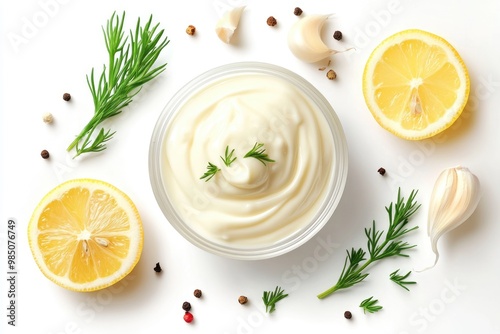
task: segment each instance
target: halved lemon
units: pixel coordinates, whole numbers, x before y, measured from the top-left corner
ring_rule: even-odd
[[[378,123],[385,129],[402,138],[413,140],[428,138],[441,132],[453,124],[465,107],[470,92],[470,82],[467,68],[457,51],[443,38],[431,33],[416,29],[410,29],[394,34],[380,43],[371,54],[366,64],[363,75],[363,93],[367,106]]]
[[[76,179],[62,183],[44,196],[34,211],[28,226],[28,240],[34,259],[44,275],[57,284],[65,288],[76,291],[93,291],[107,287],[117,282],[131,272],[139,260],[143,245],[143,232],[142,223],[137,209],[128,196],[112,185],[102,181],[91,179]]]

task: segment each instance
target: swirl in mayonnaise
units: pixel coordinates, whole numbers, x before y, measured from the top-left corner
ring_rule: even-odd
[[[284,79],[261,73],[232,75],[206,85],[195,92],[179,109],[167,128],[164,139],[162,157],[162,178],[170,200],[179,215],[189,227],[208,239],[217,242],[245,246],[268,245],[273,244],[299,231],[310,223],[324,202],[331,184],[334,149],[332,133],[323,114],[307,95],[295,86]],[[256,159],[243,157],[257,143],[263,143],[265,151],[274,162],[263,163]],[[206,170],[208,161],[222,169],[207,182],[200,178]],[[234,151],[235,160],[228,168],[222,161],[226,147]]]

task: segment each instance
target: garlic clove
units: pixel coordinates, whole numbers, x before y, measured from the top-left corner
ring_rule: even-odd
[[[291,51],[297,58],[309,63],[317,62],[341,51],[330,49],[324,42],[321,37],[321,32],[325,23],[331,14],[326,15],[309,15],[302,18],[295,22],[290,29],[288,35],[288,46]]]
[[[470,217],[477,207],[480,197],[480,183],[478,178],[467,168],[459,165],[458,167],[445,169],[438,177],[434,186],[430,201],[428,220],[428,234],[430,238],[432,250],[435,255],[434,267],[439,259],[439,252],[437,246],[439,239],[445,234],[461,225]]]
[[[232,37],[239,24],[240,19],[245,6],[239,6],[241,7],[236,7],[226,11],[216,24],[215,30],[218,37],[225,43],[230,43]]]

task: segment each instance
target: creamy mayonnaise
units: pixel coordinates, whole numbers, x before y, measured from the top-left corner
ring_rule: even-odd
[[[162,178],[170,200],[180,217],[194,230],[211,241],[246,246],[258,246],[272,244],[298,231],[310,223],[324,201],[332,181],[333,138],[326,119],[316,105],[298,88],[284,79],[270,75],[258,73],[249,73],[229,76],[204,86],[193,94],[180,108],[168,127],[164,139],[162,157]],[[265,151],[274,162],[269,162],[265,165],[255,158],[243,158],[255,143],[263,143]],[[212,179],[206,182],[200,178],[207,170],[208,161],[222,169]],[[222,161],[226,147],[234,151],[235,161],[227,168]]]

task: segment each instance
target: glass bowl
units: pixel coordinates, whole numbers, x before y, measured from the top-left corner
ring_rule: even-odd
[[[159,206],[169,223],[186,239],[194,245],[209,252],[232,259],[249,260],[257,260],[275,257],[295,249],[313,237],[330,219],[339,202],[345,187],[348,169],[348,154],[346,140],[340,121],[330,104],[316,88],[302,77],[291,71],[275,65],[257,62],[239,62],[225,65],[211,69],[190,81],[175,94],[162,111],[152,134],[149,153],[149,172],[152,189]],[[320,197],[314,211],[303,225],[282,235],[278,239],[265,242],[253,242],[226,241],[211,237],[190,221],[190,216],[173,201],[175,197],[171,185],[166,186],[167,178],[171,183],[176,181],[175,169],[170,169],[170,174],[166,175],[167,166],[173,164],[172,159],[167,160],[167,147],[172,130],[170,125],[176,118],[180,110],[196,96],[227,80],[237,77],[242,78],[254,75],[264,76],[270,80],[283,80],[295,90],[304,95],[310,104],[320,111],[322,127],[326,127],[332,146],[327,155],[332,157],[329,170],[324,171],[328,175]],[[202,179],[195,181],[205,183]]]

